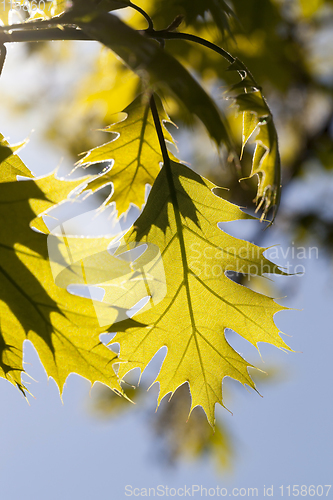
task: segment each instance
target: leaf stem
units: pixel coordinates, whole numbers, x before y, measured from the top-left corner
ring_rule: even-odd
[[[157,31],[153,30],[147,30],[143,33],[151,38],[160,39],[177,39],[188,40],[199,44],[211,49],[224,57],[227,61],[233,64],[236,60],[232,55],[225,50],[213,43],[198,36],[191,34],[180,32],[175,32],[164,30]]]
[[[132,3],[130,3],[129,6],[131,7],[142,15],[146,20],[148,24],[148,29],[150,32],[150,30],[154,31],[153,22],[149,15],[140,7]]]
[[[155,126],[157,133],[163,157],[165,171],[175,218],[183,268],[183,281],[181,286],[185,287],[189,315],[191,320],[192,334],[196,347],[200,361],[200,366],[203,367],[203,363],[200,351],[200,348],[197,336],[197,328],[196,326],[189,279],[189,274],[192,274],[188,262],[186,248],[186,243],[184,238],[182,221],[180,209],[178,201],[177,192],[173,177],[171,163],[167,149],[159,116],[154,97],[152,94],[150,101],[150,104]],[[204,370],[202,368],[203,377],[205,378]]]
[[[163,159],[163,163],[168,166],[170,164],[170,160],[168,152],[166,145],[162,128],[154,96],[153,93],[150,98],[150,106],[154,122],[155,127],[157,134],[161,150]]]
[[[176,223],[184,271],[184,285],[185,285],[189,302],[189,308],[191,317],[192,325],[194,325],[194,317],[190,297],[190,292],[188,280],[188,272],[189,268],[187,260],[183,230],[176,188],[173,177],[171,163],[168,152],[156,104],[153,93],[150,99],[150,105],[153,118],[163,158],[163,167],[165,171],[171,199],[175,216]]]
[[[178,200],[173,178],[172,173],[171,163],[165,140],[159,115],[154,97],[154,94],[152,94],[150,100],[150,106],[161,150],[163,159],[163,166],[165,170],[166,174],[167,182],[169,187],[170,193],[175,215],[176,223],[178,229],[182,255],[183,263],[187,263],[186,254],[184,250],[184,243],[183,239],[180,214]]]

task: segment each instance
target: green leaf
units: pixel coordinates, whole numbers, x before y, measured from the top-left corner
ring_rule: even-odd
[[[59,21],[63,24],[75,24],[95,40],[99,41],[115,52],[124,62],[130,68],[153,87],[166,87],[192,113],[196,115],[203,123],[211,136],[219,146],[226,145],[229,150],[233,151],[233,147],[226,122],[213,101],[199,84],[181,64],[172,56],[161,48],[157,42],[147,38],[124,23],[118,18],[111,14],[92,13],[88,15],[83,12],[69,12]]]
[[[214,403],[222,403],[222,380],[226,375],[255,388],[247,369],[250,365],[229,345],[225,337],[225,329],[230,328],[257,347],[258,342],[267,342],[282,348],[289,349],[281,338],[272,316],[285,308],[275,303],[273,299],[257,293],[230,280],[225,274],[227,270],[261,276],[265,273],[285,274],[262,255],[266,249],[228,235],[219,228],[217,223],[250,218],[237,207],[214,194],[216,186],[181,164],[170,161],[170,165],[164,165],[154,184],[145,208],[125,242],[129,245],[154,243],[160,250],[164,267],[166,283],[166,294],[164,300],[154,301],[159,289],[149,289],[150,303],[157,303],[153,308],[148,303],[143,311],[134,317],[144,326],[133,325],[133,320],[125,320],[111,326],[109,330],[119,332],[112,341],[120,344],[121,360],[118,375],[122,378],[131,368],[140,367],[143,371],[157,351],[165,345],[168,349],[166,357],[156,381],[160,384],[159,402],[167,393],[172,393],[185,382],[189,382],[192,398],[191,412],[198,405],[202,406],[210,423],[214,424]]]
[[[200,0],[178,0],[177,3],[184,8],[187,14],[186,18],[189,23],[193,23],[195,21],[196,17],[201,16],[204,20],[206,11],[210,13],[216,25],[220,30],[223,35],[225,32],[231,33],[229,22],[229,17],[236,17],[233,11],[227,3],[223,0],[206,0],[203,2]]]
[[[256,143],[250,176],[258,175],[258,187],[255,201],[258,204],[257,211],[262,207],[263,211],[261,219],[264,218],[269,210],[274,207],[272,223],[279,205],[281,190],[281,164],[279,152],[277,134],[272,115],[270,110],[259,88],[252,75],[240,61],[236,60],[228,69],[238,71],[242,79],[240,83],[233,86],[232,91],[243,86],[244,93],[240,94],[233,98],[238,110],[243,113],[243,122],[242,147],[241,156],[243,155],[244,147],[252,137]]]
[[[26,167],[20,158],[15,154],[19,149],[25,145],[27,141],[23,141],[22,143],[15,145],[10,146],[2,134],[0,134],[0,165],[1,171],[0,182],[9,182],[13,181],[17,179],[17,175],[28,177],[34,177],[30,170]]]
[[[258,174],[260,180],[258,186],[256,201],[259,201],[257,211],[264,203],[263,212],[264,217],[270,207],[275,207],[275,213],[279,204],[281,187],[280,182],[281,173],[280,175],[281,165],[278,144],[278,140],[276,130],[273,122],[269,116],[268,121],[259,125],[259,133],[255,136],[256,146],[253,159],[251,175]]]
[[[232,36],[230,25],[230,19],[237,17],[225,0],[167,0],[154,0],[151,4],[149,12],[151,12],[152,18],[157,20],[165,26],[173,16],[174,19],[178,14],[184,16],[186,24],[200,29],[204,23],[211,27],[211,25],[217,26],[223,35],[227,33]]]
[[[102,330],[97,320],[95,309],[91,300],[72,295],[55,284],[49,262],[46,235],[33,231],[29,226],[34,217],[64,198],[83,180],[72,182],[61,181],[51,175],[41,179],[16,182],[0,182],[0,271],[1,275],[0,296],[0,375],[10,381],[24,392],[25,388],[21,381],[22,363],[22,344],[25,339],[31,340],[35,347],[48,375],[53,377],[61,391],[68,375],[72,372],[78,373],[92,382],[98,381],[120,390],[111,363],[116,360],[116,356],[98,340]],[[0,169],[0,178],[6,175],[6,171]]]
[[[163,159],[161,154],[148,100],[144,100],[144,96],[138,96],[124,111],[126,117],[122,121],[109,126],[104,131],[114,134],[118,134],[113,140],[89,151],[77,164],[89,170],[89,166],[95,162],[109,162],[113,161],[112,166],[107,166],[100,176],[95,176],[87,185],[84,190],[90,190],[95,191],[111,183],[113,184],[113,192],[103,204],[107,205],[115,201],[119,216],[130,208],[131,203],[141,208],[145,201],[145,188],[146,184],[152,185],[160,170],[160,164]],[[161,118],[165,122],[171,123],[169,118],[163,108],[162,102],[156,97]],[[166,140],[174,142],[171,136],[165,128],[164,132]]]

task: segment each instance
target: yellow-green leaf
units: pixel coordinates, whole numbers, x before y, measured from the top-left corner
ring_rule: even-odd
[[[255,137],[256,145],[252,165],[251,176],[258,173],[260,181],[259,182],[256,200],[259,201],[258,210],[263,202],[264,204],[264,214],[266,214],[269,208],[274,206],[277,207],[280,199],[280,173],[281,167],[277,135],[275,127],[270,117],[268,117],[267,121],[260,123],[259,132]]]
[[[119,216],[128,210],[132,203],[140,208],[145,202],[145,190],[146,184],[152,185],[160,170],[160,165],[162,158],[148,100],[143,100],[143,96],[138,96],[124,111],[126,115],[125,119],[106,128],[105,131],[117,136],[110,141],[90,151],[77,163],[87,169],[93,163],[107,162],[106,167],[101,175],[94,177],[84,189],[95,191],[112,182],[113,188],[112,194],[105,200],[105,205],[115,201]],[[163,108],[162,102],[156,97],[160,115],[162,120],[170,123],[170,120]],[[165,128],[164,133],[166,140],[174,142],[171,136]]]
[[[67,377],[72,372],[78,373],[92,382],[99,381],[115,388],[119,388],[111,363],[116,360],[116,355],[103,345],[98,338],[101,331],[92,301],[71,294],[55,284],[48,256],[47,239],[45,235],[32,230],[29,226],[34,217],[65,197],[78,182],[59,181],[51,175],[42,179],[17,182],[0,182],[0,263],[1,282],[0,289],[0,376],[4,377],[24,391],[24,386],[21,381],[22,363],[22,346],[25,339],[31,340],[35,347],[48,375],[52,376],[62,390]],[[0,177],[4,174],[0,171]]]
[[[210,423],[214,424],[214,408],[216,403],[222,404],[222,379],[228,376],[254,388],[254,384],[248,372],[249,363],[240,356],[228,343],[225,337],[225,329],[231,328],[255,346],[260,342],[267,342],[282,348],[289,349],[280,336],[273,319],[275,313],[284,309],[270,298],[255,292],[230,280],[225,274],[227,270],[261,276],[265,273],[284,274],[281,270],[263,256],[264,249],[226,234],[218,227],[218,223],[250,218],[237,207],[214,194],[216,186],[181,164],[171,162],[163,167],[154,184],[143,213],[135,223],[135,227],[125,240],[127,245],[152,242],[159,247],[164,267],[166,283],[166,294],[164,299],[133,318],[140,322],[141,326],[133,324],[133,320],[126,320],[110,326],[110,331],[119,331],[113,341],[120,343],[120,354],[122,361],[118,373],[121,377],[135,367],[145,368],[157,351],[163,346],[167,346],[167,354],[157,379],[160,385],[159,402],[167,393],[172,393],[185,382],[189,382],[192,399],[191,411],[198,405],[203,407]],[[147,292],[153,305],[156,293],[154,289]]]
[[[242,159],[244,151],[245,146],[256,129],[258,125],[259,122],[257,116],[253,113],[247,112],[243,112],[243,120],[242,141],[242,146],[240,158]]]
[[[34,228],[48,235],[49,230],[43,219],[49,217],[48,211],[57,204],[62,202],[71,196],[72,192],[76,191],[78,193],[84,189],[79,186],[86,186],[87,177],[73,180],[65,180],[59,179],[55,176],[56,172],[54,172],[50,175],[36,179],[35,178],[35,183],[44,195],[44,196],[29,199],[29,205],[33,211],[37,216],[31,220],[30,227]]]
[[[30,171],[24,164],[20,158],[16,154],[17,151],[26,144],[26,140],[19,144],[10,146],[9,144],[2,134],[0,134],[0,165],[1,171],[0,182],[9,182],[17,180],[17,175],[28,177],[34,177]]]
[[[250,177],[258,174],[258,187],[255,201],[258,205],[256,210],[263,209],[262,220],[269,210],[274,207],[273,222],[280,201],[281,185],[281,165],[278,144],[277,134],[271,112],[258,86],[253,77],[244,65],[238,59],[228,69],[238,71],[242,79],[240,83],[233,86],[232,91],[243,86],[244,92],[233,98],[238,110],[243,113],[242,149],[241,156],[243,155],[243,151],[246,144],[252,137],[256,143],[256,147],[254,152]]]

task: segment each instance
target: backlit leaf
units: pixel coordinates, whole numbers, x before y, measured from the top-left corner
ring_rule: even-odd
[[[274,207],[273,221],[280,201],[281,181],[281,165],[278,144],[277,134],[271,112],[256,82],[245,66],[237,59],[234,64],[230,66],[229,70],[237,70],[242,77],[242,81],[232,87],[232,90],[238,89],[244,84],[243,88],[244,92],[234,97],[234,101],[239,111],[243,113],[242,154],[246,144],[252,137],[256,144],[252,164],[251,177],[256,174],[258,175],[258,186],[256,198],[257,205],[257,210],[263,209],[262,220],[270,209]]]
[[[68,375],[72,372],[78,373],[92,382],[100,381],[114,388],[119,387],[112,366],[116,356],[99,341],[100,328],[92,301],[72,295],[55,284],[52,274],[47,249],[47,239],[45,235],[32,230],[29,226],[34,217],[65,197],[80,181],[71,182],[61,181],[51,175],[42,179],[0,183],[0,250],[1,274],[0,297],[0,376],[5,377],[24,392],[25,388],[21,381],[22,363],[22,346],[25,339],[31,340],[35,347],[48,375],[53,377],[61,391]],[[0,168],[0,178],[5,175]]]
[[[89,151],[78,163],[89,171],[89,166],[94,163],[107,162],[105,169],[100,175],[91,180],[85,188],[94,191],[110,183],[113,183],[113,192],[105,202],[106,205],[112,202],[116,202],[116,207],[119,215],[127,211],[132,203],[141,208],[145,201],[145,190],[146,184],[152,185],[160,170],[160,164],[162,158],[148,100],[144,100],[144,96],[140,96],[123,111],[127,115],[122,121],[109,126],[105,130],[113,135],[118,134],[111,141]],[[161,118],[165,122],[171,122],[163,108],[161,101],[157,98],[158,106]],[[164,132],[166,140],[173,142],[171,136],[165,128]]]
[[[216,224],[250,217],[234,205],[212,193],[216,186],[181,164],[170,162],[170,165],[164,165],[154,184],[144,211],[136,222],[133,230],[125,240],[127,245],[152,242],[159,247],[165,272],[166,286],[166,297],[151,308],[148,303],[146,308],[134,318],[145,326],[133,325],[132,320],[125,320],[110,327],[110,331],[118,331],[113,341],[120,343],[120,356],[125,363],[120,363],[119,376],[124,376],[131,368],[140,367],[143,371],[158,350],[166,345],[168,351],[157,379],[160,385],[159,402],[167,393],[172,393],[185,382],[189,383],[192,399],[191,411],[200,404],[204,409],[209,421],[213,426],[215,403],[222,403],[222,379],[228,376],[254,388],[254,384],[248,372],[249,363],[240,356],[228,343],[225,337],[225,329],[231,328],[255,346],[260,342],[268,342],[281,348],[289,349],[281,338],[272,316],[285,308],[275,303],[273,299],[257,293],[230,280],[225,274],[227,270],[261,276],[265,273],[284,273],[263,256],[264,249],[224,233]],[[147,290],[153,304],[155,290]]]
[[[15,154],[19,149],[25,145],[26,140],[19,144],[10,146],[1,133],[0,135],[0,159],[1,171],[0,182],[8,182],[13,181],[17,179],[17,175],[28,177],[33,177],[31,171],[27,168],[19,157]]]

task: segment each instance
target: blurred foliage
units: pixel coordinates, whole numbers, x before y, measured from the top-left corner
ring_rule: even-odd
[[[126,395],[136,403],[140,401],[140,406],[145,405],[146,416],[145,420],[148,424],[154,446],[154,454],[162,465],[175,466],[179,461],[201,459],[209,456],[215,464],[219,471],[232,468],[232,464],[235,452],[229,428],[220,420],[216,420],[215,431],[212,430],[202,409],[198,407],[193,411],[191,418],[187,421],[190,405],[190,394],[187,384],[182,384],[169,401],[165,399],[156,414],[150,412],[145,404],[147,396],[147,388],[142,386],[126,390]],[[95,415],[104,418],[114,418],[127,412],[134,411],[135,406],[105,387],[99,386],[98,390],[94,391],[91,409]]]
[[[188,385],[184,384],[179,387],[170,399],[164,398],[156,412],[150,407],[149,400],[148,387],[144,381],[139,386],[124,384],[124,390],[127,396],[133,403],[117,395],[107,387],[100,384],[96,386],[92,392],[88,407],[91,413],[98,418],[114,420],[119,416],[123,418],[125,414],[140,411],[144,413],[143,420],[148,429],[152,445],[153,453],[160,465],[177,466],[178,462],[210,459],[218,472],[231,473],[239,451],[239,444],[221,413],[217,416],[214,431],[208,423],[204,412],[201,407],[196,407],[188,420],[191,401]],[[281,381],[285,376],[278,367],[270,366],[263,372],[255,370],[255,378],[258,383],[272,383]],[[228,386],[223,390],[228,391]]]
[[[165,401],[152,423],[153,430],[157,438],[157,442],[159,451],[159,456],[164,463],[172,464],[181,459],[193,460],[210,456],[218,469],[230,469],[234,458],[234,450],[230,430],[221,419],[218,421],[214,431],[207,424],[205,415],[201,407],[197,407],[193,412],[190,419],[186,421],[190,406],[190,396],[188,384],[184,384],[177,389],[174,395],[169,401]]]
[[[215,2],[190,2],[186,0],[139,0],[136,4],[149,14],[156,30],[165,28],[180,14],[184,20],[178,29],[204,37],[228,49],[248,66],[255,78],[262,86],[277,125],[283,170],[283,186],[294,184],[304,175],[304,164],[309,161],[318,162],[326,169],[331,169],[333,157],[332,139],[333,121],[333,0],[234,0],[228,4],[220,0],[223,10],[214,10]],[[15,97],[16,107],[23,106],[25,111],[30,107],[42,107],[53,101],[53,108],[49,112],[45,129],[46,136],[77,160],[77,155],[102,143],[98,130],[115,122],[115,114],[124,109],[142,90],[140,80],[109,50],[81,41],[82,52],[78,52],[77,43],[66,42],[66,50],[50,43],[39,44],[32,54],[27,51],[27,55],[53,65],[58,64],[65,69],[78,64],[78,57],[82,57],[82,70],[71,77],[70,86],[67,81],[62,90],[55,90],[60,81],[51,72],[49,77],[42,78],[40,87]],[[185,109],[169,97],[166,101],[168,114],[180,125],[187,125],[188,133],[174,134],[181,143],[180,156],[196,170],[212,179],[215,183],[229,187],[228,199],[249,208],[255,195],[257,179],[238,181],[250,174],[253,145],[245,147],[241,173],[226,161],[222,166],[209,139],[202,140],[202,126],[193,120]],[[233,138],[240,152],[242,139],[241,135],[242,124],[226,97],[230,96],[230,87],[238,81],[235,72],[226,71],[228,64],[217,54],[199,45],[183,40],[166,40],[166,49],[185,65],[193,68],[196,76],[231,117]],[[147,21],[140,13],[128,8],[120,12],[127,22],[138,29],[147,29]],[[300,215],[289,214],[291,227],[297,227]],[[304,238],[315,227],[309,223],[302,225]],[[2,97],[2,105],[13,105],[7,94]]]

